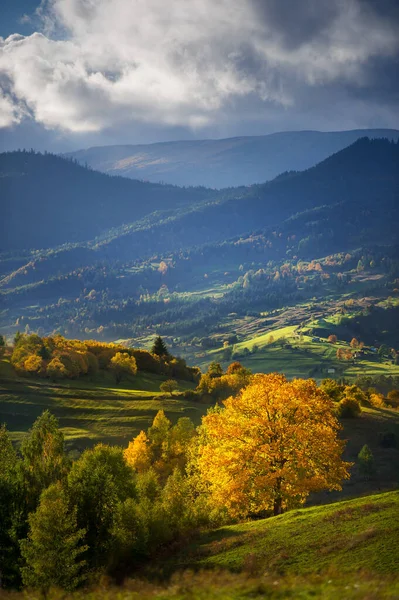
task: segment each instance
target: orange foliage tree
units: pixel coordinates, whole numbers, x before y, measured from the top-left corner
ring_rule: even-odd
[[[232,517],[240,517],[272,511],[279,515],[285,508],[303,503],[311,491],[341,489],[341,480],[349,478],[349,464],[341,460],[344,443],[337,437],[340,426],[333,412],[334,404],[313,380],[299,380],[289,381],[281,374],[255,375],[253,381],[237,397],[226,400],[223,408],[212,409],[203,419],[196,461],[201,476],[207,484],[215,504],[226,507]]]

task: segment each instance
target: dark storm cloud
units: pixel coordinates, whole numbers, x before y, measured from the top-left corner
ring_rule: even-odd
[[[278,129],[369,127],[371,122],[386,127],[399,126],[398,108],[399,2],[395,0],[170,0],[149,0],[145,3],[137,0],[52,0],[42,4],[43,32],[23,38],[15,36],[0,43],[0,74],[9,84],[2,87],[0,78],[0,126],[27,127],[27,115],[46,133],[41,136],[42,142],[54,135],[54,145],[108,143],[189,137],[224,136],[247,133],[262,133]]]
[[[268,27],[278,34],[286,47],[290,49],[294,49],[304,43],[308,43],[326,33],[333,22],[339,14],[339,3],[332,0],[304,0],[300,1],[296,0],[252,0],[255,9],[258,16]]]

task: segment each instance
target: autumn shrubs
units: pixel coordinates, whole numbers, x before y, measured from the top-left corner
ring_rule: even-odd
[[[100,372],[110,371],[114,376],[117,384],[125,377],[134,375],[139,371],[143,371],[189,381],[199,381],[199,370],[194,367],[188,367],[183,359],[172,356],[168,351],[164,354],[151,353],[145,350],[134,349],[116,344],[92,341],[68,340],[59,335],[46,337],[41,337],[35,334],[30,335],[20,334],[16,336],[14,348],[11,359],[11,363],[19,374],[48,378],[54,381],[65,379],[75,379],[85,376],[92,376]]]

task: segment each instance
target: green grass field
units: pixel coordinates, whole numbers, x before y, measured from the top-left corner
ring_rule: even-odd
[[[196,568],[224,569],[235,572],[245,571],[254,574],[269,572],[279,575],[307,576],[311,574],[328,573],[332,575],[361,572],[384,575],[397,573],[399,561],[399,523],[397,517],[399,513],[399,490],[316,507],[293,510],[277,517],[225,527],[203,534],[173,559],[173,569]]]
[[[159,385],[165,379],[155,375],[141,374],[116,386],[114,380],[108,374],[98,377],[93,381],[82,379],[60,384],[51,384],[43,380],[16,377],[8,361],[3,359],[0,363],[0,423],[6,423],[13,439],[19,442],[43,410],[48,409],[59,419],[60,425],[66,439],[68,449],[81,450],[96,443],[101,442],[126,446],[129,440],[143,429],[147,429],[158,410],[163,409],[172,422],[183,416],[189,416],[197,425],[208,408],[206,404],[187,402],[177,394],[172,398],[165,398],[159,391]],[[179,382],[179,391],[192,387],[188,382]]]

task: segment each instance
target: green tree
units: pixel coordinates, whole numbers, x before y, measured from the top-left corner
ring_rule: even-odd
[[[124,458],[122,448],[99,444],[93,448],[86,450],[78,460],[74,462],[68,477],[68,492],[70,500],[76,505],[78,527],[86,530],[85,541],[89,547],[88,554],[88,561],[91,566],[98,567],[106,563],[112,543],[111,536],[116,508],[119,503],[136,496],[135,476],[133,471],[129,466]]]
[[[358,455],[358,461],[359,469],[361,473],[366,480],[370,479],[374,473],[374,457],[369,447],[366,443],[362,448]]]
[[[160,389],[162,392],[169,393],[171,397],[172,396],[174,391],[178,388],[178,386],[177,381],[173,379],[170,379],[160,384]]]
[[[339,385],[335,380],[328,378],[321,381],[320,387],[334,402],[339,402],[342,397],[343,393],[343,386]]]
[[[23,471],[28,490],[29,508],[32,510],[36,508],[41,492],[51,484],[66,477],[69,467],[69,462],[66,455],[64,445],[64,437],[59,428],[58,419],[47,410],[42,413],[34,423],[26,438],[22,441],[21,450],[23,461]]]
[[[21,541],[21,550],[25,565],[22,569],[22,578],[25,585],[46,592],[50,587],[55,586],[68,590],[75,589],[82,579],[82,569],[86,562],[80,559],[80,555],[88,548],[81,544],[86,531],[77,528],[76,508],[69,510],[68,500],[60,482],[52,485],[42,493],[37,510],[29,515],[29,524],[30,528],[28,538]]]
[[[25,520],[26,516],[23,487],[19,461],[5,426],[0,427],[0,571],[1,587],[7,588],[12,587],[17,588],[20,583],[19,563],[20,553],[18,538],[26,535]]]
[[[164,341],[161,336],[157,336],[154,341],[153,345],[151,349],[151,353],[161,357],[165,357],[169,356],[169,353],[166,345]]]
[[[119,384],[125,375],[136,375],[137,369],[136,359],[132,355],[131,357],[128,353],[118,352],[112,358],[110,362],[110,368],[113,372],[115,377],[116,383]]]
[[[213,361],[209,364],[208,368],[207,373],[211,378],[221,377],[223,374],[223,370],[220,364],[221,363],[215,362],[217,361]]]

